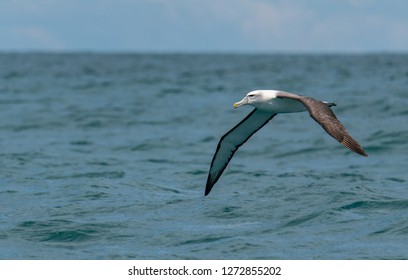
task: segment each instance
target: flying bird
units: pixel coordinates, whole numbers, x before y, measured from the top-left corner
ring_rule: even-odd
[[[256,108],[234,127],[221,137],[211,163],[205,190],[205,197],[209,194],[214,185],[218,180],[236,151],[242,145],[255,133],[271,120],[276,115],[282,113],[291,113],[308,111],[311,117],[331,136],[347,148],[363,156],[368,156],[357,141],[350,136],[343,125],[337,118],[330,107],[336,106],[336,104],[318,100],[310,97],[277,90],[256,90],[250,92],[240,101],[235,103],[232,107],[237,108],[246,105],[251,105]]]

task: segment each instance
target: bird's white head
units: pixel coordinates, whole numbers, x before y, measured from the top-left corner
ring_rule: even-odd
[[[256,90],[248,93],[246,95],[241,101],[234,103],[233,107],[236,109],[237,108],[246,105],[251,105],[256,107],[256,105],[260,103],[264,103],[276,98],[276,93],[279,91],[273,90]]]

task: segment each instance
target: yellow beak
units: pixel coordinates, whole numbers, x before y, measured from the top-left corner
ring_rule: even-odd
[[[248,98],[246,97],[245,96],[242,100],[233,104],[234,109],[235,109],[241,106],[248,104]]]

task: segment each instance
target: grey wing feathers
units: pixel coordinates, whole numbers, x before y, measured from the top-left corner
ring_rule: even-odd
[[[243,144],[255,133],[277,114],[272,114],[255,109],[239,123],[224,135],[221,138],[218,144],[211,163],[206,185],[205,195],[208,195],[214,185],[220,177],[234,154],[242,144]]]
[[[357,153],[364,156],[368,156],[366,153],[356,140],[351,137],[348,133],[345,128],[335,115],[328,105],[321,101],[308,97],[301,96],[298,100],[304,104],[308,110],[311,116],[315,121],[321,125],[326,132],[338,141],[344,146]]]

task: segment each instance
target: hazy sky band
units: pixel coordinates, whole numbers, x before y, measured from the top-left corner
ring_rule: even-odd
[[[293,1],[253,0],[72,0],[19,0],[9,1],[0,1],[0,51],[48,50],[53,51],[106,51],[193,52],[393,52],[406,52],[408,48],[408,1],[402,0],[389,1],[371,0],[297,0]]]

